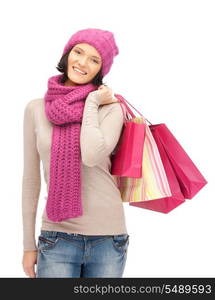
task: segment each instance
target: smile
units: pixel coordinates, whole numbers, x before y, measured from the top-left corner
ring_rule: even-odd
[[[88,74],[87,73],[73,66],[74,71],[80,74],[84,75]]]

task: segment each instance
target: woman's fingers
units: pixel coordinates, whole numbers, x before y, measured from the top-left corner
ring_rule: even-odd
[[[108,104],[116,102],[118,102],[118,101],[117,97],[116,99],[113,92],[111,88],[107,86],[103,85],[100,85],[98,89],[99,91],[101,101],[100,103],[101,105]]]
[[[26,275],[31,278],[35,278],[36,276],[34,268],[34,266],[30,266],[32,267],[25,267],[24,270]]]

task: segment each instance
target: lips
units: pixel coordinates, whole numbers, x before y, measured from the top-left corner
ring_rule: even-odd
[[[79,68],[78,68],[74,66],[73,65],[73,69],[75,68],[85,73],[85,74],[80,73],[80,74],[85,75],[88,73],[84,71]],[[74,70],[74,71],[75,71],[76,70]]]

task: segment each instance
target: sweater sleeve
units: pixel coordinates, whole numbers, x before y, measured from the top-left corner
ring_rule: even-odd
[[[114,149],[120,137],[123,125],[124,118],[123,113],[121,107],[119,103],[115,103],[107,104],[105,105],[110,105],[110,109],[100,124],[98,118],[98,110],[100,103],[100,99],[97,91],[89,94],[87,98],[86,98],[82,122],[80,138],[80,144],[82,160],[83,164],[91,167],[95,166],[104,160],[105,157],[109,156]]]
[[[40,163],[40,159],[39,154],[37,150],[36,143],[36,138],[34,122],[32,100],[26,106],[24,111],[23,134],[23,151],[24,157],[23,161],[24,167],[23,166],[22,189],[22,209],[23,231],[23,245],[24,251],[29,250],[37,250],[37,247],[35,239],[35,233],[36,215],[41,186]]]

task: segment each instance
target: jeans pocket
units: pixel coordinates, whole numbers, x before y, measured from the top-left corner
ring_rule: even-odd
[[[121,252],[121,251],[125,252],[129,244],[129,235],[127,234],[119,234],[121,235],[116,235],[112,236],[111,240],[113,245],[116,250]]]
[[[48,237],[41,235],[40,235],[38,239],[38,250],[42,251],[46,250],[51,249],[56,245],[59,240],[59,238],[57,237]]]

